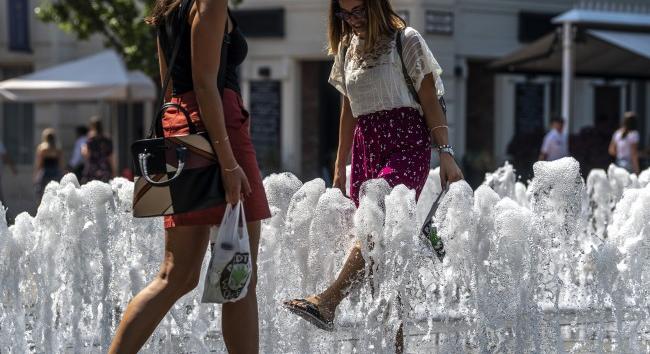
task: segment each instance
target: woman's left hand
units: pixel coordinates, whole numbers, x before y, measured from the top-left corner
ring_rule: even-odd
[[[455,160],[450,154],[446,153],[440,153],[440,179],[443,190],[449,184],[464,179],[463,175]]]

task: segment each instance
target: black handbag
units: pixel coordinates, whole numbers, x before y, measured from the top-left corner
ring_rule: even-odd
[[[186,15],[195,0],[183,0],[178,13],[177,23],[181,25],[180,33],[175,42],[162,88],[160,100],[161,108],[154,117],[148,138],[134,142],[131,147],[135,173],[133,203],[133,217],[151,217],[178,214],[210,208],[225,203],[225,196],[218,158],[214,152],[207,132],[198,132],[187,110],[177,104],[169,102],[163,104],[173,67],[180,49],[180,44],[188,26],[181,21],[187,21]],[[190,133],[184,136],[164,137],[162,121],[166,111],[172,107],[185,116]],[[227,24],[222,49],[222,61],[219,74],[219,87],[222,94],[225,74],[225,61],[227,57],[228,34]],[[168,18],[165,24],[169,39],[171,31],[171,22]]]

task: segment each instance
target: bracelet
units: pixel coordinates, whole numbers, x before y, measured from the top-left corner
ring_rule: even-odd
[[[434,131],[439,128],[444,128],[448,129],[449,127],[446,125],[439,125],[441,126],[437,126],[430,129],[429,131],[430,135]]]
[[[222,143],[223,142],[229,141],[229,136],[227,136],[222,140],[224,141],[215,140],[212,142],[216,145],[218,145]]]
[[[233,172],[240,168],[240,166],[238,163],[234,168],[230,169],[226,168],[224,168],[224,172],[225,171],[229,173]]]
[[[435,147],[439,150],[447,149],[451,149],[452,147],[453,146],[447,144],[445,145],[436,145]]]

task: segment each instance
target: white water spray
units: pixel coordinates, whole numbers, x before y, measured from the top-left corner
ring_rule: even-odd
[[[650,276],[650,169],[637,178],[618,168],[591,171],[585,183],[580,176],[578,162],[569,158],[534,165],[535,176],[528,187],[515,179],[515,171],[508,164],[486,177],[486,182],[474,192],[465,182],[452,184],[438,211],[435,223],[446,245],[447,257],[441,265],[430,252],[418,231],[432,202],[441,189],[437,170],[432,170],[419,202],[415,204],[415,194],[401,185],[391,190],[382,179],[365,184],[358,210],[339,190],[327,188],[321,179],[303,183],[289,173],[268,176],[264,182],[273,216],[263,223],[258,282],[262,353],[354,352],[359,353],[394,352],[396,329],[404,323],[407,352],[472,353],[499,352],[645,352],[650,350],[647,337]],[[80,187],[72,174],[48,186],[36,217],[21,213],[12,227],[0,222],[0,353],[104,353],[128,301],[156,275],[163,250],[163,232],[161,219],[133,219],[130,213],[133,184],[120,178],[106,184],[94,182]],[[220,313],[218,306],[199,304],[200,288],[179,300],[144,347],[144,353],[226,352],[219,333]],[[322,332],[280,308],[283,300],[322,291],[335,277],[353,243],[360,242],[365,257],[372,260],[373,279],[357,287],[338,309],[335,333]]]

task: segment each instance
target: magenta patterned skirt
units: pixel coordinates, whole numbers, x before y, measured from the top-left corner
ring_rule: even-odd
[[[357,117],[352,150],[352,166],[350,180],[350,196],[357,206],[359,205],[359,194],[362,184],[370,179],[383,178],[393,187],[402,184],[416,191],[416,198],[418,198],[427,179],[430,167],[431,151],[430,139],[425,121],[419,111],[413,108],[398,108],[393,110],[381,111]]]

